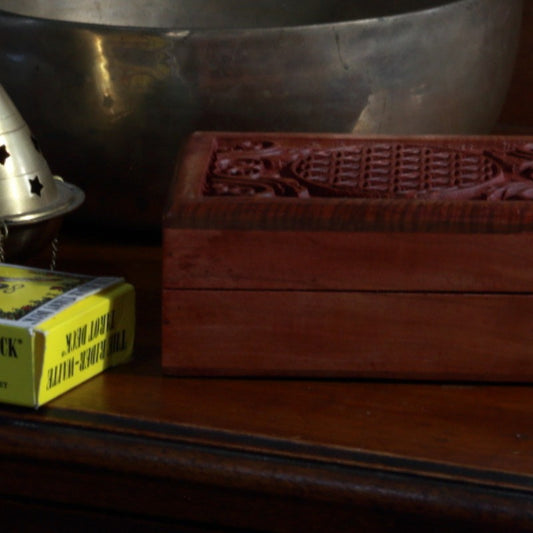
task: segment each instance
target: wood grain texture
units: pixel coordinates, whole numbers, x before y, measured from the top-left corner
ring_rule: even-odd
[[[493,155],[489,167],[499,176],[495,187],[507,187],[512,181],[524,186],[530,183],[524,172],[528,175],[529,146],[532,142],[532,136],[423,136],[401,137],[376,136],[363,138],[344,134],[237,133],[197,132],[191,136],[178,161],[163,221],[164,229],[215,229],[426,232],[475,233],[506,233],[533,230],[533,202],[520,196],[509,200],[476,200],[463,191],[477,191],[487,185],[478,174],[477,165],[487,152]],[[231,179],[232,173],[251,172],[247,165],[258,163],[255,178],[243,180],[251,184],[263,182],[267,186],[288,180],[278,172],[291,172],[290,157],[323,156],[324,149],[328,154],[346,151],[346,156],[326,160],[330,173],[341,164],[343,178],[351,184],[343,194],[343,188],[327,193],[323,191],[304,198],[279,195],[251,194],[247,187],[237,194],[209,195],[206,189],[207,184],[214,176],[210,166],[215,155],[226,165],[226,154],[224,150],[218,155],[217,146],[222,143],[236,144],[232,158],[241,155],[240,144],[247,143],[258,146],[271,145],[276,148],[249,150],[224,179]],[[363,145],[379,159],[372,182],[394,181],[394,168],[415,170],[403,170],[405,185],[411,187],[413,180],[428,179],[426,185],[435,186],[436,197],[366,196],[357,186],[363,175],[360,163],[352,161],[351,149],[360,158]],[[440,181],[451,179],[448,173],[459,172],[458,176],[467,183],[454,201],[444,193],[455,186],[445,187]],[[422,162],[424,148],[442,153],[434,164],[435,177]],[[422,155],[416,156],[406,155],[405,161],[396,152],[396,145],[414,146]],[[460,173],[455,166],[456,157],[478,162],[466,164]],[[309,186],[307,177],[298,177],[299,184]],[[342,166],[346,161],[351,162],[348,170]],[[386,145],[385,156],[379,150]],[[324,171],[323,162],[318,167]]]
[[[331,199],[302,201],[287,199],[282,202],[274,202],[258,199],[252,202],[242,199],[205,199],[200,202],[187,200],[180,203],[179,208],[164,219],[164,231],[175,229],[192,229],[300,231],[423,232],[471,233],[505,233],[525,231],[533,231],[533,202],[518,201],[506,204],[498,202],[467,202],[460,204],[449,202],[409,202],[393,200],[375,200],[371,202],[355,199]]]
[[[362,137],[330,134],[198,132],[192,135],[178,164],[163,225],[163,367],[166,372],[180,375],[301,376],[508,381],[530,381],[533,377],[528,355],[530,303],[533,284],[527,265],[531,263],[533,207],[530,197],[533,139],[529,137],[487,136]]]
[[[533,233],[521,232],[506,234],[462,234],[440,233],[300,231],[220,230],[173,229],[167,231],[164,243],[163,264],[163,280],[166,289],[247,289],[262,290],[427,291],[466,292],[533,292],[533,272],[526,266],[533,263]]]
[[[355,531],[381,532],[396,531],[533,531],[533,387],[527,386],[341,380],[209,379],[171,378],[162,375],[160,357],[161,247],[138,246],[102,242],[62,243],[58,269],[90,273],[122,274],[136,286],[139,312],[134,362],[97,376],[38,411],[0,406],[0,509],[6,524],[15,519],[20,531],[35,526],[38,516],[42,530],[53,523],[54,530],[73,530],[88,531],[105,523],[112,527],[120,523],[134,531]]]
[[[168,372],[183,375],[301,376],[506,381],[533,381],[533,359],[531,355],[533,303],[533,295],[503,295],[316,292],[294,291],[188,291],[165,291],[163,309],[163,368]]]
[[[17,449],[12,449],[12,461],[2,465],[2,474],[10,477],[10,486],[18,492],[19,498],[46,491],[46,500],[68,500],[71,506],[85,511],[83,518],[93,524],[103,513],[122,514],[127,522],[152,519],[151,530],[157,531],[160,524],[184,524],[208,531],[212,529],[291,532],[304,527],[306,531],[352,531],[355,527],[368,531],[384,531],[408,527],[417,530],[447,531],[451,528],[466,531],[473,527],[482,527],[490,531],[505,531],[506,527],[518,527],[522,531],[529,531],[530,514],[527,494],[509,492],[510,498],[506,498],[493,489],[481,488],[474,494],[461,485],[450,491],[445,482],[436,483],[427,478],[419,481],[416,488],[402,483],[402,476],[384,473],[375,476],[364,469],[340,467],[309,461],[287,460],[268,454],[241,454],[238,458],[221,450],[167,443],[165,453],[161,449],[162,443],[152,438],[144,444],[140,439],[116,438],[106,442],[78,428],[77,432],[47,433],[40,460],[33,465]],[[12,430],[20,447],[28,447],[43,427]],[[29,491],[21,476],[33,476],[33,491]],[[50,451],[53,458],[61,451],[64,460],[50,463],[46,456]],[[469,509],[480,495],[483,503],[473,515]],[[79,490],[79,486],[93,489],[90,496]],[[47,481],[52,475],[55,481],[51,486]]]

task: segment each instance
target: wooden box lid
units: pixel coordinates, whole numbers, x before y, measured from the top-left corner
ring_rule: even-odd
[[[533,137],[514,136],[450,137],[443,136],[362,138],[357,136],[325,134],[229,133],[198,132],[191,137],[183,152],[175,177],[169,207],[164,218],[164,227],[190,228],[363,231],[442,232],[509,232],[530,230],[533,226]]]
[[[184,288],[238,288],[280,290],[414,290],[466,292],[527,292],[533,289],[533,226],[533,137],[383,137],[365,138],[343,135],[202,132],[194,134],[182,153],[170,194],[170,205],[164,217],[164,286]]]

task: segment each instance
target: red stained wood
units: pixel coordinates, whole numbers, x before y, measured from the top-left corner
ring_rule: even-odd
[[[167,289],[339,290],[485,292],[527,292],[533,290],[533,271],[525,266],[533,263],[533,233],[481,234],[376,232],[227,230],[167,229],[164,256],[164,282]]]
[[[187,375],[314,376],[504,381],[533,381],[533,366],[529,361],[532,276],[527,267],[533,260],[533,206],[528,192],[533,183],[533,139],[528,137],[460,137],[362,138],[344,135],[211,133],[198,133],[192,136],[177,170],[164,223],[163,262],[163,368],[166,373]]]
[[[533,334],[530,318],[533,314],[533,296],[505,295],[314,292],[190,291],[165,291],[163,316],[172,318],[172,324],[164,323],[163,348],[163,365],[167,371],[185,375],[290,375],[391,378],[458,380],[515,381],[533,379],[533,360],[531,353]]]
[[[496,532],[533,531],[533,411],[533,390],[530,386],[317,379],[196,379],[163,377],[161,370],[161,247],[99,242],[85,244],[62,242],[57,267],[68,271],[122,275],[137,288],[137,334],[133,363],[103,373],[37,411],[0,406],[0,492],[4,522],[23,530],[62,524],[65,530],[92,531],[104,527],[127,527],[129,531],[301,531],[439,531],[478,531]]]

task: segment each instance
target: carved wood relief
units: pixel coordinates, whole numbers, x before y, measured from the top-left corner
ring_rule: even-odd
[[[297,197],[301,198],[324,197],[376,198],[385,199],[472,200],[533,200],[533,143],[520,143],[491,147],[427,143],[417,140],[403,142],[385,141],[353,140],[327,146],[301,144],[296,146],[273,141],[245,137],[241,139],[220,139],[214,150],[204,189],[205,196]]]

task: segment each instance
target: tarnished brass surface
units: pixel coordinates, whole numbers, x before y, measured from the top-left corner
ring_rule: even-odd
[[[93,223],[158,228],[176,157],[185,136],[194,130],[351,132],[364,134],[487,133],[496,121],[507,90],[515,55],[522,8],[522,0],[493,0],[321,1],[157,0],[99,0],[0,0],[0,66],[3,84],[40,139],[47,158],[59,174],[71,177],[87,192],[87,201],[77,216]]]

